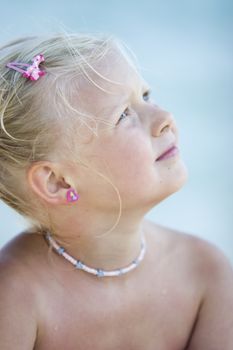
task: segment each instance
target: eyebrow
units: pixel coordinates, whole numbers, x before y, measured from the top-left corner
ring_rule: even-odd
[[[120,112],[124,105],[128,102],[129,102],[131,96],[129,94],[127,97],[123,99],[116,105],[112,107],[106,108],[104,108],[100,111],[103,111],[107,113],[111,114],[111,117],[112,116],[116,115],[118,111]],[[151,93],[151,89],[150,89],[149,85],[144,83],[141,90],[145,90],[145,92],[147,92]]]
[[[114,105],[112,109],[111,107],[111,115],[117,114],[118,111],[122,111],[121,110],[125,104],[129,102],[130,98],[130,94],[129,96],[125,98],[121,101],[115,106]]]
[[[118,113],[117,112],[121,110],[123,106],[124,105],[129,101],[130,97],[131,96],[128,96],[122,99],[117,103],[112,106],[106,107],[101,108],[98,112],[98,114],[102,114],[106,115],[110,116],[109,115],[113,116]]]

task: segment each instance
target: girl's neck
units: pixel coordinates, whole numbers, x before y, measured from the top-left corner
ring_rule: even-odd
[[[59,232],[52,232],[53,237],[57,242],[60,245],[65,249],[67,253],[76,259],[81,261],[85,264],[96,269],[113,270],[126,267],[135,259],[137,258],[141,250],[142,238],[145,237],[142,222],[137,225],[118,225],[112,232],[104,233],[108,230],[99,230],[100,233],[96,232],[97,230],[92,229],[90,223],[86,229],[82,225],[82,233],[78,230],[69,230],[69,238],[68,233],[66,230],[66,235],[59,234]]]

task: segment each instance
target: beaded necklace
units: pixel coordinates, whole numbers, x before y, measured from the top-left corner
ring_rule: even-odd
[[[126,267],[108,271],[106,270],[100,269],[96,269],[88,266],[79,260],[77,260],[67,253],[63,247],[59,246],[57,242],[54,240],[49,232],[45,233],[45,238],[58,254],[61,255],[78,269],[82,270],[97,276],[98,277],[109,277],[118,276],[126,273],[136,268],[143,259],[145,254],[146,248],[145,240],[143,236],[142,238],[141,245],[141,249],[139,254],[137,258],[133,260],[133,262]]]

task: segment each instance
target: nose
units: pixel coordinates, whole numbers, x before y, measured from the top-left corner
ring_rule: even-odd
[[[175,123],[173,115],[169,112],[165,110],[161,109],[160,109],[155,112],[154,113],[151,124],[151,132],[152,136],[157,137],[162,136],[160,135],[171,130],[173,130],[174,132],[175,127]]]

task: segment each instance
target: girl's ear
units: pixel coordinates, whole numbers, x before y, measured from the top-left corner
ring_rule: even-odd
[[[61,170],[60,172],[59,166],[54,163],[42,161],[31,165],[31,166],[28,170],[27,175],[27,179],[30,186],[34,193],[38,194],[37,195],[48,203],[53,204],[66,204],[66,195],[67,189],[71,187],[70,184],[66,183],[64,179],[61,175]]]

